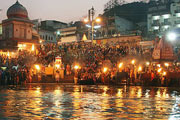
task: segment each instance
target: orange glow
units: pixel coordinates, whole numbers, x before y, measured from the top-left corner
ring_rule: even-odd
[[[106,73],[108,69],[106,66],[103,70],[104,73]]]
[[[35,68],[39,71],[40,70],[40,66],[39,65],[35,65]]]
[[[34,51],[35,49],[35,47],[33,43],[31,50]]]
[[[163,64],[167,67],[169,67],[169,63],[165,63]]]
[[[123,64],[124,63],[120,63],[119,66],[119,68],[122,68]]]
[[[132,64],[134,65],[135,64],[135,60],[132,60],[131,63]]]
[[[139,72],[142,71],[142,67],[140,65],[138,69]]]
[[[163,74],[165,77],[167,74],[167,72],[164,71]]]
[[[96,18],[96,22],[99,23],[101,22],[101,19],[100,18]]]
[[[150,62],[146,62],[146,65],[149,66],[150,64]]]
[[[84,19],[85,24],[86,23],[90,21],[88,19]]]
[[[74,68],[74,69],[78,70],[76,69],[80,69],[80,66],[79,65],[75,65]]]
[[[57,69],[61,67],[59,66],[61,65],[57,64],[55,65]]]
[[[159,68],[158,71],[159,74],[162,70],[162,68]]]
[[[157,64],[157,67],[161,67],[161,65],[159,64]]]

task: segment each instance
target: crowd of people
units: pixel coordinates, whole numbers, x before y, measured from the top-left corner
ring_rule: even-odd
[[[180,84],[180,80],[178,74],[180,70],[178,66],[174,67],[176,65],[170,65],[169,69],[165,69],[167,73],[166,75],[162,75],[157,72],[158,67],[153,67],[157,65],[152,63],[147,67],[145,63],[147,60],[149,61],[151,54],[151,49],[149,55],[145,54],[141,47],[137,45],[132,46],[116,44],[114,45],[100,45],[83,42],[79,43],[75,43],[63,44],[59,45],[51,44],[42,45],[37,49],[37,53],[25,51],[19,51],[15,57],[11,57],[7,55],[0,54],[0,85],[11,84],[9,85],[19,84],[23,84],[28,82],[32,82],[33,77],[34,73],[30,72],[33,65],[36,64],[40,64],[46,67],[54,65],[55,59],[59,55],[62,59],[62,67],[60,68],[64,70],[64,76],[73,76],[77,80],[76,82],[80,84],[108,84],[119,83],[132,84],[155,85],[163,85],[167,86],[173,84]],[[170,74],[177,74],[175,78],[169,79],[168,75],[169,76],[175,76]],[[131,63],[132,59],[136,59],[136,63],[133,64]],[[73,67],[78,64],[79,68],[77,70]],[[142,66],[141,70],[137,70],[139,65],[143,65]],[[123,63],[123,65],[119,66],[120,63]]]

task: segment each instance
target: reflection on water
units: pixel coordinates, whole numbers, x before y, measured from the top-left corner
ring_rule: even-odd
[[[180,120],[180,97],[178,88],[155,88],[131,87],[123,86],[119,87],[111,86],[81,86],[71,85],[39,84],[32,84],[25,86],[13,86],[6,88],[0,88],[0,119],[27,120],[36,119],[34,120],[49,119],[56,119],[61,120],[68,119],[79,120],[83,119],[88,120],[99,120],[122,119],[133,119],[138,120],[147,119]]]

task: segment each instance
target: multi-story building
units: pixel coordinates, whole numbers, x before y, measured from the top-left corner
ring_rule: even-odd
[[[61,43],[65,43],[76,42],[80,40],[79,37],[79,35],[77,33],[77,27],[66,27],[68,28],[58,29],[57,32],[59,32],[60,36],[60,41]]]
[[[171,1],[167,0],[163,0],[159,1],[150,1],[148,11],[147,23],[148,31],[149,35],[153,37],[162,37],[166,31],[170,30],[177,27],[180,27],[180,1],[178,0]]]
[[[46,21],[41,21],[41,26],[40,27],[45,30],[49,30],[54,31],[58,29],[60,29],[68,27],[68,24],[63,22],[52,20],[44,20]]]
[[[124,3],[119,0],[110,0],[106,5],[103,16],[103,20],[101,21],[105,21],[103,24],[100,34],[103,37],[109,37],[127,35],[137,35],[135,34],[142,35],[146,35],[147,17],[147,12],[148,4],[143,2],[125,3]]]
[[[109,16],[111,17],[104,17],[102,22],[104,23],[100,23],[101,27],[102,28],[96,29],[96,26],[95,29],[95,38],[106,38],[119,36],[123,35],[127,35],[128,33],[128,35],[133,34],[132,31],[133,30],[135,26],[132,21],[125,19],[127,18],[122,18],[118,16],[111,16],[113,17]]]
[[[49,43],[57,43],[57,41],[55,32],[50,31],[46,30],[44,30],[40,29],[38,32],[38,33],[40,36],[40,37],[42,40],[44,44]]]

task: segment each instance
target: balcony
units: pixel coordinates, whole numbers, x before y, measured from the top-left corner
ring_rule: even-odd
[[[175,21],[175,24],[180,24],[180,21]]]
[[[180,10],[175,10],[175,13],[180,13]]]
[[[164,22],[162,23],[160,24],[162,25],[171,25],[171,22]]]
[[[159,22],[156,22],[152,23],[152,26],[159,26],[160,23]]]

